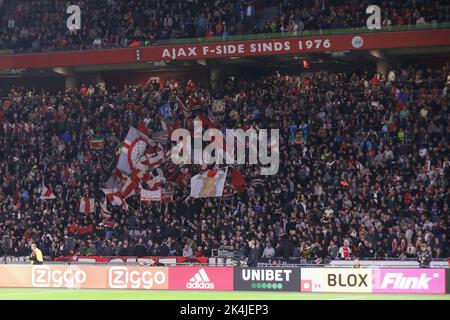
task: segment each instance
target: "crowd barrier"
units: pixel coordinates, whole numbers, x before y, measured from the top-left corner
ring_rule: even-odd
[[[379,268],[312,268],[274,267],[260,268],[215,266],[183,266],[159,267],[137,266],[79,265],[11,265],[0,265],[0,287],[23,288],[120,289],[167,290],[211,290],[234,291],[315,292],[338,293],[391,293],[450,294],[450,268],[413,269]]]

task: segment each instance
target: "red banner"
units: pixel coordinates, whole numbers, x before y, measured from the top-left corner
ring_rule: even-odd
[[[150,47],[69,52],[47,53],[0,56],[0,68],[36,68],[90,65],[170,60],[204,59],[215,58],[274,55],[298,53],[343,51],[434,46],[450,45],[450,29],[440,29],[438,30],[395,32],[388,32],[326,36],[301,37],[261,40],[232,41],[176,45],[162,45]]]

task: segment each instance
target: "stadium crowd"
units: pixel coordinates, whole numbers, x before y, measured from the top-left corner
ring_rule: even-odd
[[[66,26],[66,2],[62,0],[15,1],[2,1],[4,14],[0,16],[0,49],[13,49],[16,53],[37,52],[46,52],[60,50],[78,50],[152,45],[159,40],[200,37],[225,37],[242,34],[292,32],[297,35],[309,30],[321,30],[341,28],[365,28],[367,16],[365,10],[368,5],[378,4],[382,9],[382,27],[387,28],[394,26],[432,24],[450,21],[450,7],[447,1],[440,0],[428,1],[423,0],[409,1],[340,1],[327,0],[315,1],[284,1],[262,0],[257,1],[235,0],[191,0],[149,1],[89,0],[79,3],[82,13],[81,30],[68,30]],[[266,7],[276,7],[275,16],[267,20],[263,26],[257,23]],[[6,10],[8,2],[15,4],[14,10]]]
[[[364,258],[414,258],[421,244],[426,244],[435,258],[449,257],[449,132],[450,62],[434,69],[413,65],[397,66],[390,71],[386,79],[370,72],[352,73],[311,73],[303,78],[277,74],[258,78],[229,78],[215,90],[205,83],[179,85],[175,92],[169,82],[162,88],[154,82],[119,89],[100,83],[95,86],[83,85],[80,89],[54,93],[14,86],[2,94],[0,140],[0,236],[9,236],[13,244],[7,254],[19,256],[28,255],[31,242],[37,243],[46,257],[66,255],[210,256],[213,249],[230,247],[244,255],[249,253],[248,241],[253,240],[263,257],[300,257],[313,260]],[[151,135],[161,129],[159,106],[174,99],[175,94],[180,97],[193,96],[201,102],[201,110],[221,128],[280,128],[280,168],[277,176],[261,176],[257,165],[236,166],[247,183],[241,192],[230,187],[223,199],[194,199],[188,197],[190,176],[202,171],[199,165],[180,170],[168,159],[160,167],[166,177],[177,175],[173,202],[141,204],[136,196],[128,198],[130,209],[112,208],[112,218],[104,219],[98,205],[105,199],[101,188],[112,172],[104,164],[105,151],[90,148],[90,137],[101,134],[107,138],[105,149],[122,141],[131,125],[138,127],[144,123]],[[96,198],[96,212],[91,214],[79,213],[78,202],[83,195]],[[53,191],[57,199],[41,200],[42,185]],[[179,108],[173,115],[184,121]],[[74,238],[76,243],[70,248],[67,238]]]

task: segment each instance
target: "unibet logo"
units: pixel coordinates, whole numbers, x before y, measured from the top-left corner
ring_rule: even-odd
[[[278,270],[264,269],[242,269],[242,279],[245,281],[286,281],[286,282],[290,281],[290,277],[293,270],[282,269]]]
[[[190,279],[188,283],[186,283],[186,288],[191,289],[214,289],[214,283],[210,282],[210,280],[205,270],[202,268]]]

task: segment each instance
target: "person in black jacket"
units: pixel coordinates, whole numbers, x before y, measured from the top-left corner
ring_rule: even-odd
[[[138,241],[138,242],[134,247],[134,255],[138,257],[144,257],[146,254],[147,249],[144,243],[142,238],[141,237]]]
[[[418,253],[418,259],[420,266],[420,268],[429,268],[432,260],[432,256],[431,252],[427,249],[427,246],[424,242],[422,245],[421,243],[421,248]]]
[[[250,251],[249,253],[247,265],[250,267],[257,267],[257,265],[259,258],[259,251],[257,247],[256,249],[255,243],[252,241],[249,242]]]
[[[280,243],[280,252],[282,257],[286,259],[287,259],[292,256],[293,256],[294,246],[292,242],[287,235],[283,235],[282,237],[282,241]]]
[[[170,256],[170,248],[168,244],[168,241],[166,240],[164,241],[163,242],[160,247],[160,255],[163,256]]]

